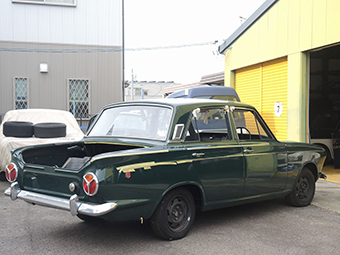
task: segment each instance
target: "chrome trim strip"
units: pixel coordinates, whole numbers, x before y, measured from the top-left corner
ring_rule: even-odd
[[[135,153],[123,153],[113,154],[102,156],[96,156],[91,159],[91,163],[95,162],[95,161],[107,158],[121,157],[130,156],[148,155],[149,154],[166,153],[170,151],[168,150],[160,150],[158,151],[150,151]]]
[[[84,141],[84,144],[103,144],[118,145],[122,145],[135,146],[141,148],[149,148],[150,146],[136,144],[130,143],[126,143],[110,142],[102,142],[88,141]]]
[[[163,162],[158,162],[150,161],[152,162],[135,163],[137,164],[124,165],[116,168],[119,172],[120,173],[134,172],[137,170],[135,169],[139,169],[143,168],[145,170],[150,170],[152,167],[162,165],[178,165],[176,164],[178,163],[169,161]]]
[[[103,204],[95,204],[79,202],[78,196],[75,193],[69,200],[67,199],[59,198],[47,195],[39,194],[39,193],[21,190],[18,183],[14,181],[9,188],[5,190],[4,194],[11,197],[12,200],[21,199],[29,203],[54,208],[62,210],[70,211],[71,215],[76,216],[74,215],[81,214],[91,216],[100,216],[108,213],[116,209],[117,203],[112,202],[108,202]]]

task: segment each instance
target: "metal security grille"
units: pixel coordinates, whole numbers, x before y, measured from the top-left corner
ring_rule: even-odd
[[[74,118],[84,119],[89,118],[89,80],[87,79],[68,79],[69,109],[69,111],[76,117]]]
[[[15,77],[14,80],[14,97],[15,95],[14,102],[14,109],[28,109],[28,96],[29,96],[28,78]]]

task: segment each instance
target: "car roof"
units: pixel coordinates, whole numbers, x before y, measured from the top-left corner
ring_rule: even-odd
[[[169,106],[174,108],[191,106],[193,108],[197,107],[218,106],[227,106],[225,105],[243,107],[255,109],[253,106],[243,103],[239,102],[222,100],[210,99],[182,98],[184,99],[178,98],[167,98],[163,99],[156,99],[142,100],[122,102],[108,105],[103,109],[117,106],[130,105],[148,105],[146,104],[155,105],[160,105]]]
[[[178,91],[175,92],[169,95],[168,98],[184,97],[183,96],[190,98],[201,96],[217,96],[224,95],[235,96],[237,99],[237,101],[240,101],[238,95],[235,90],[235,89],[231,87],[221,86],[202,86],[198,87],[195,87]]]

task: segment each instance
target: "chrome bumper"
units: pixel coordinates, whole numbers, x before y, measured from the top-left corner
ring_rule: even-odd
[[[78,214],[86,215],[91,216],[99,216],[104,215],[116,209],[117,204],[112,202],[108,202],[103,204],[95,204],[79,202],[78,197],[75,193],[69,200],[41,194],[33,192],[21,190],[18,183],[14,181],[9,188],[5,190],[4,194],[11,197],[12,200],[21,199],[29,203],[64,210],[69,211],[74,216]]]

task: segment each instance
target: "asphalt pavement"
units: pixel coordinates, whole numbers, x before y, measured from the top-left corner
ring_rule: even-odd
[[[158,239],[153,233],[148,223],[142,225],[138,222],[120,223],[101,222],[92,224],[85,223],[67,212],[39,206],[34,206],[19,200],[13,202],[2,193],[9,186],[9,182],[0,182],[0,254],[25,254],[29,255],[44,254],[56,255],[61,254],[123,254],[148,254],[185,254],[189,255],[226,254],[339,254],[340,248],[339,238],[340,234],[340,183],[335,182],[340,174],[340,170],[334,169],[330,171],[325,170],[329,180],[319,180],[316,185],[316,193],[311,206],[300,208],[288,206],[283,199],[278,199],[206,212],[198,213],[193,227],[188,236],[180,240],[169,242]]]
[[[317,181],[316,186],[316,191],[315,196],[312,202],[312,204],[323,209],[338,213],[340,214],[340,169],[335,169],[332,165],[328,165],[323,168],[323,173],[325,173],[328,179],[325,180],[321,179]]]

